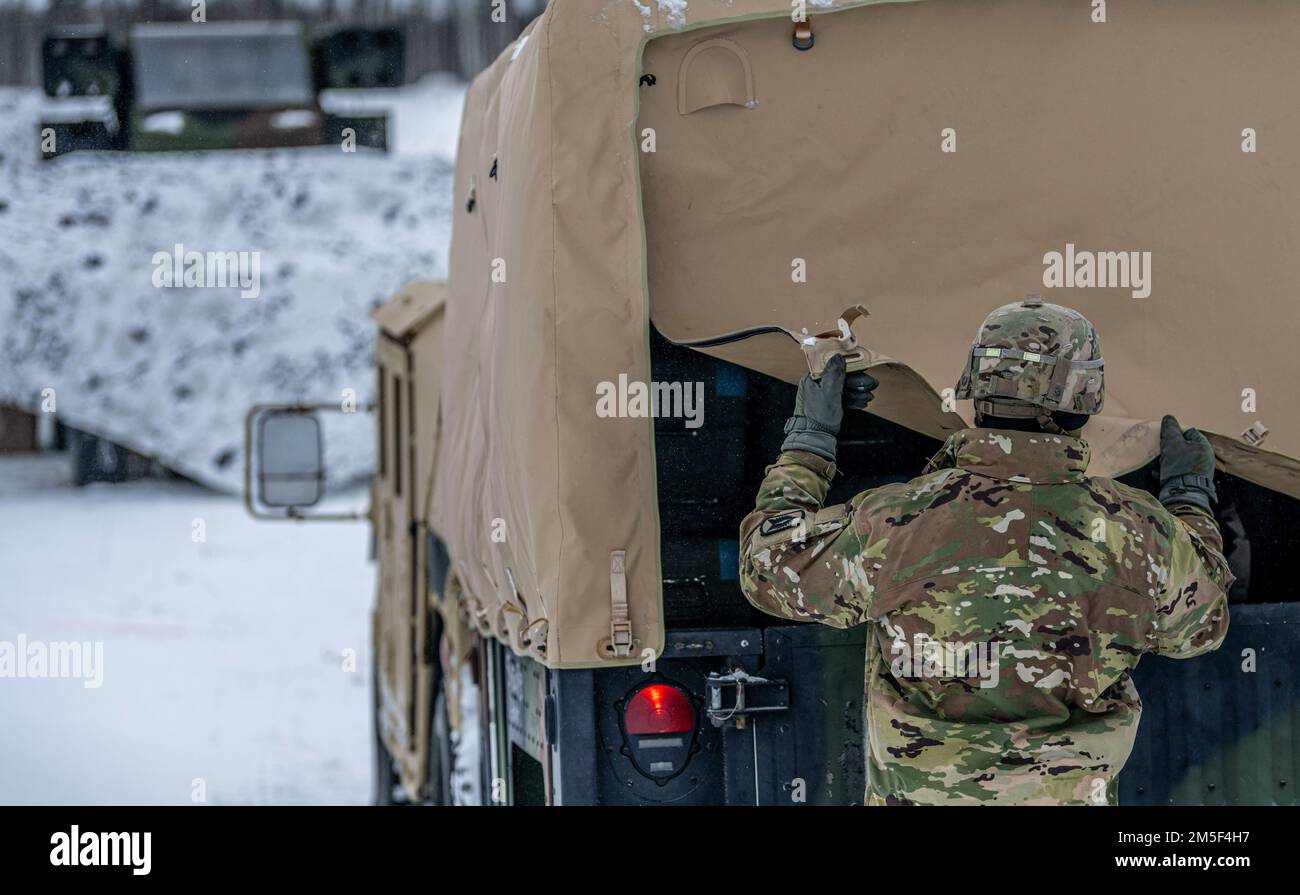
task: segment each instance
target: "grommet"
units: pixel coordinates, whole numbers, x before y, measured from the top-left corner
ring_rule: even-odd
[[[812,32],[810,20],[802,22],[796,23],[792,37],[792,44],[796,50],[805,51],[811,49],[814,45],[815,40]]]

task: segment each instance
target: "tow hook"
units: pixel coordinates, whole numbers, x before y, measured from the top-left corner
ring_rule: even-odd
[[[789,707],[789,689],[786,681],[766,678],[750,674],[738,667],[725,674],[711,673],[706,680],[706,714],[714,727],[721,728],[730,724],[739,729],[745,729],[749,715],[786,711]]]

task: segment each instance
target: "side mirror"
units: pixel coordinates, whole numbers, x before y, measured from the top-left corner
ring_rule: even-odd
[[[249,411],[245,424],[245,506],[253,517],[266,520],[313,520],[346,521],[366,518],[366,513],[350,512],[305,513],[302,511],[320,503],[325,496],[326,472],[324,458],[324,440],[320,414],[324,412],[341,412],[339,404],[313,404],[309,405],[259,405]]]
[[[323,441],[319,419],[313,414],[309,415],[288,411],[277,411],[262,415],[258,423],[257,495],[260,502],[269,507],[293,509],[314,506],[322,499],[324,487]]]

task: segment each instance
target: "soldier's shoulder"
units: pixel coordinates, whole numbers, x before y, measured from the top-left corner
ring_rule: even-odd
[[[1086,480],[1094,489],[1108,491],[1117,497],[1134,506],[1146,509],[1163,509],[1156,497],[1148,491],[1125,484],[1114,479],[1102,476],[1088,476]]]
[[[1160,503],[1156,496],[1145,490],[1128,485],[1106,477],[1091,476],[1086,480],[1093,491],[1111,495],[1114,503],[1138,522],[1154,529],[1163,534],[1171,533],[1174,520],[1172,514]]]
[[[936,470],[909,480],[887,483],[861,492],[853,499],[852,504],[859,513],[870,513],[890,510],[901,506],[914,504],[917,500],[926,500],[951,479],[955,476],[969,476],[969,472],[951,467]]]

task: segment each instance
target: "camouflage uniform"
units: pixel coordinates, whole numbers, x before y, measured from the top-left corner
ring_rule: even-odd
[[[969,428],[953,435],[916,480],[862,492],[847,504],[823,508],[835,464],[806,451],[785,451],[767,471],[754,511],[741,523],[741,583],[749,602],[771,615],[841,627],[870,623],[866,680],[869,737],[868,802],[877,804],[1024,803],[1116,803],[1116,775],[1131,751],[1142,707],[1130,674],[1144,652],[1186,659],[1215,649],[1229,624],[1225,593],[1232,580],[1213,516],[1186,504],[1167,509],[1146,492],[1085,474],[1090,452],[1086,442],[1068,435]],[[943,648],[971,644],[998,649],[990,667],[924,664]]]

